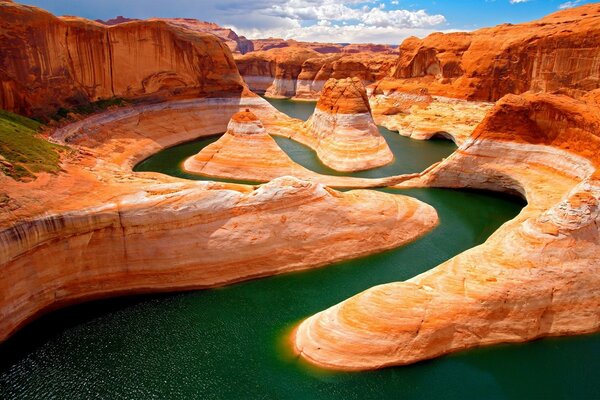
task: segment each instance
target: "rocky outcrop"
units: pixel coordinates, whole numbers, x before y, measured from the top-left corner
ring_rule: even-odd
[[[397,88],[394,80],[383,80],[368,88],[369,100],[374,120],[377,124],[416,140],[425,140],[437,137],[442,137],[452,140],[459,145],[466,141],[494,103],[470,101],[430,95],[426,88],[415,88],[408,91],[406,87]]]
[[[62,107],[68,108],[99,99],[116,97],[135,98],[182,96],[240,95],[244,87],[229,50],[213,35],[192,31],[161,21],[148,21],[130,22],[109,27],[88,20],[71,17],[58,18],[43,10],[0,0],[0,51],[4,56],[0,61],[0,108],[23,114],[38,116],[47,115]]]
[[[331,187],[354,188],[380,187],[389,185],[391,181],[385,178],[381,179],[365,179],[350,177],[322,175],[309,170],[296,163],[280,148],[275,140],[271,137],[258,117],[248,109],[233,115],[228,125],[227,130],[217,141],[205,147],[197,154],[188,158],[183,165],[184,170],[190,173],[211,177],[234,179],[239,179],[255,182],[266,182],[284,176],[292,176],[305,180],[325,184]],[[309,141],[302,141],[316,149],[320,148],[317,141]],[[282,134],[276,127],[270,126],[270,131],[277,136]]]
[[[393,155],[384,138],[380,135],[377,127],[373,121],[365,89],[359,78],[348,78],[340,80],[330,79],[325,85],[313,114],[306,124],[307,133],[316,139],[316,151],[319,158],[324,164],[334,169],[342,171],[350,171],[363,170],[377,167],[390,163],[393,159]]]
[[[400,47],[400,56],[392,76],[407,86],[421,85],[428,88],[431,94],[471,100],[494,101],[509,93],[518,94],[528,91],[549,92],[560,90],[574,96],[600,87],[600,5],[589,4],[580,7],[563,10],[536,21],[517,25],[505,24],[468,33],[432,34],[424,39],[410,38],[404,41]]]
[[[241,74],[251,90],[272,97],[291,97],[304,100],[317,100],[325,82],[331,78],[340,79],[350,77],[357,77],[365,84],[370,84],[388,75],[397,60],[397,55],[382,53],[356,53],[323,55],[313,49],[298,45],[271,49],[267,51],[255,51],[242,56],[236,56],[236,62]]]
[[[285,47],[281,49],[277,48],[264,51],[255,51],[242,56],[236,57],[235,61],[242,76],[250,89],[257,93],[264,94],[269,97],[278,98],[283,98],[295,96],[298,77],[302,70],[302,66],[306,60],[322,56],[314,50],[298,47]]]
[[[596,103],[586,102],[559,95],[527,94],[521,96],[509,95],[496,104],[468,141],[451,156],[419,179],[405,182],[404,186],[463,187],[521,193],[529,203],[515,219],[505,224],[482,245],[465,252],[431,270],[404,282],[391,283],[374,287],[311,317],[300,324],[294,335],[296,349],[306,359],[322,366],[341,369],[368,369],[411,363],[472,347],[504,342],[520,342],[550,335],[567,335],[598,331],[600,327],[600,256],[597,250],[600,243],[600,184],[598,177],[600,146],[600,114]]]
[[[304,62],[302,69],[298,77],[294,99],[307,100],[317,100],[323,87],[328,79],[333,79],[356,78],[360,79],[364,85],[368,85],[377,81],[387,76],[394,65],[396,61],[397,56],[390,54],[362,53],[349,53],[309,59]]]
[[[61,166],[64,172],[56,175],[42,174],[33,182],[20,183],[0,174],[0,186],[8,201],[0,202],[0,340],[4,340],[17,329],[39,313],[74,302],[120,294],[211,287],[246,279],[318,266],[391,248],[411,240],[433,228],[438,220],[433,208],[414,199],[371,191],[336,192],[316,182],[308,182],[289,177],[281,178],[260,187],[223,183],[187,181],[154,173],[131,173],[133,165],[164,147],[224,131],[231,116],[247,107],[270,123],[279,115],[266,101],[257,97],[198,98],[131,106],[98,114],[56,130],[51,139],[71,148]],[[232,129],[250,135],[251,131]]]
[[[291,39],[286,40],[279,38],[268,38],[266,39],[256,39],[252,40],[255,51],[266,51],[272,49],[278,49],[292,47],[310,49],[322,54],[331,54],[343,52],[343,45],[331,43],[307,42],[302,42]]]
[[[242,36],[238,36],[236,32],[228,28],[222,27],[215,23],[189,18],[153,18],[148,21],[162,21],[197,32],[211,33],[219,38],[228,46],[232,53],[244,54],[255,50],[252,41]],[[115,17],[117,18],[106,20],[96,20],[96,22],[111,26],[128,22],[139,21],[139,19],[134,19],[126,18],[122,16]]]

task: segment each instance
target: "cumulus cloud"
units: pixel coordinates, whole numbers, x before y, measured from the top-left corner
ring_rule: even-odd
[[[289,29],[260,29],[256,28],[248,29],[239,28],[232,26],[235,31],[250,38],[260,38],[277,37],[287,39],[293,39],[301,41],[331,42],[338,43],[366,43],[399,44],[405,39],[410,36],[424,37],[434,32],[442,32],[446,33],[455,32],[458,30],[443,30],[431,28],[406,28],[391,26],[382,27],[374,26],[368,26],[362,23],[354,25],[334,24],[329,22],[308,26]]]

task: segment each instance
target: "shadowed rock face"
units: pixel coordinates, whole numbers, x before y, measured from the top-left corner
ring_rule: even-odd
[[[505,224],[482,245],[469,250],[427,272],[406,281],[376,286],[307,319],[299,326],[294,337],[297,350],[310,361],[326,367],[342,369],[368,369],[407,364],[468,348],[502,342],[519,342],[545,336],[594,332],[600,329],[600,185],[598,170],[600,163],[600,112],[595,101],[580,101],[561,95],[527,93],[521,96],[509,95],[498,102],[468,140],[450,157],[421,177],[404,183],[403,187],[464,187],[521,193],[529,201],[519,216]],[[596,99],[595,92],[588,97]]]
[[[536,21],[517,25],[505,24],[468,33],[432,34],[424,39],[410,38],[404,41],[400,47],[400,55],[392,77],[400,81],[396,84],[408,90],[418,84],[426,85],[432,94],[473,100],[494,101],[509,93],[518,94],[529,90],[547,92],[562,90],[572,95],[577,95],[600,87],[600,4],[590,4],[555,13]]]
[[[37,116],[50,114],[61,107],[69,107],[104,98],[121,97],[130,98],[182,96],[240,95],[244,87],[229,50],[213,35],[192,31],[161,21],[138,21],[109,27],[88,20],[70,17],[58,18],[41,9],[0,1],[0,53],[4,56],[0,61],[0,108],[23,114]]]
[[[346,171],[362,170],[385,165],[393,160],[393,155],[385,140],[379,133],[378,129],[373,120],[365,88],[358,77],[338,80],[332,79],[328,80],[323,89],[314,113],[306,123],[307,133],[316,139],[316,150],[317,154],[324,164],[337,170]]]
[[[317,100],[321,90],[327,80],[331,78],[340,79],[350,77],[356,77],[362,80],[364,84],[369,84],[388,75],[390,70],[396,62],[397,56],[392,53],[382,52],[378,53],[372,52],[355,53],[351,48],[349,52],[344,52],[337,54],[322,54],[312,48],[299,43],[293,46],[286,46],[265,51],[255,51],[236,57],[236,63],[241,74],[251,90],[264,94],[270,97],[291,97],[308,100]]]

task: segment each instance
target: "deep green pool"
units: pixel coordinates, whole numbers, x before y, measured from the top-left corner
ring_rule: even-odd
[[[293,357],[285,343],[290,328],[302,319],[373,285],[410,278],[469,248],[481,243],[504,222],[517,214],[524,204],[518,200],[491,193],[434,189],[417,189],[401,191],[435,206],[440,216],[440,225],[431,233],[407,246],[380,254],[315,270],[255,280],[218,289],[175,294],[116,299],[85,304],[55,312],[29,325],[0,348],[0,399],[42,398],[63,399],[213,399],[410,399],[599,398],[600,335],[541,340],[525,344],[495,346],[463,352],[409,366],[368,372],[346,373],[320,371]],[[198,142],[178,146],[145,161],[139,169],[151,170],[154,166],[166,173],[181,176],[176,167],[179,160],[198,151]],[[306,103],[278,102],[293,108],[313,106]],[[425,141],[422,158],[431,157]],[[420,163],[403,168],[422,169]]]

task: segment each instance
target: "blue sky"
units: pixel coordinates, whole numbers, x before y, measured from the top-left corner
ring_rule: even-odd
[[[506,22],[517,23],[536,19],[560,9],[593,2],[584,0],[457,0],[453,1],[425,0],[216,0],[24,0],[26,4],[42,7],[58,15],[76,15],[94,19],[106,19],[121,15],[132,18],[169,17],[186,17],[215,22],[234,29],[239,33],[251,38],[272,37],[294,38],[300,40],[362,43],[369,42],[397,44],[407,37],[413,35],[421,37],[435,31],[471,30]]]

